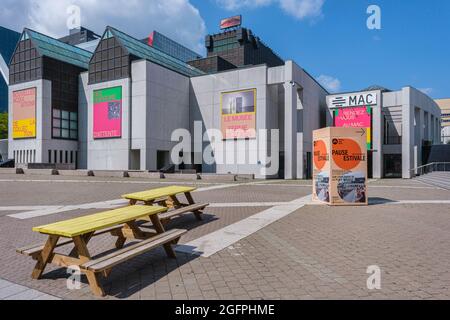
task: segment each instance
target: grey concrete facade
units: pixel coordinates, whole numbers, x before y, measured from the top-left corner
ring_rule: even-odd
[[[202,136],[209,130],[221,128],[221,93],[249,89],[256,89],[256,125],[257,129],[267,129],[271,126],[267,123],[266,115],[269,102],[267,98],[267,66],[257,66],[259,67],[248,68],[192,78],[191,83],[190,102],[191,108],[190,113],[191,125],[193,126],[195,121],[203,123],[203,127]],[[232,152],[236,155],[242,153],[257,152],[253,149],[249,151],[250,145],[236,141],[232,140],[223,142],[225,150],[216,150],[215,157],[224,161],[218,161],[214,164],[203,164],[203,172],[223,174],[229,173],[250,174],[254,174],[260,177],[260,165],[253,163],[249,163],[238,165],[235,156],[231,159],[227,159],[227,152]],[[203,146],[206,147],[214,138],[209,135]],[[194,157],[199,160],[200,155]],[[195,128],[191,127],[193,133]]]
[[[37,80],[31,82],[9,86],[9,129],[8,158],[16,160],[16,165],[25,165],[29,163],[51,163],[49,156],[56,158],[56,163],[65,163],[71,161],[68,159],[70,154],[75,155],[78,151],[78,141],[55,139],[52,138],[52,116],[51,93],[51,82],[47,80]],[[12,133],[13,119],[13,92],[31,88],[36,88],[36,138],[22,139],[13,139]]]
[[[189,78],[169,70],[145,60],[140,60],[132,63],[132,78],[91,85],[87,84],[87,73],[81,74],[82,95],[83,119],[87,119],[87,128],[83,128],[80,143],[82,151],[80,154],[87,159],[80,159],[80,163],[85,164],[87,169],[92,170],[157,170],[157,155],[158,151],[169,154],[175,143],[171,141],[172,132],[177,129],[189,129]],[[122,87],[122,138],[106,139],[93,139],[93,103],[94,91],[114,87]]]
[[[130,167],[131,129],[131,96],[130,79],[123,79],[104,83],[89,85],[83,90],[86,92],[86,102],[87,107],[84,112],[87,120],[86,142],[87,148],[87,169],[94,170],[128,170]],[[93,107],[94,91],[107,88],[120,87],[122,88],[122,125],[120,138],[106,139],[94,139],[93,133],[94,121]]]
[[[201,121],[204,125],[203,132],[212,129],[219,129],[221,120],[220,99],[222,93],[239,90],[256,89],[257,93],[257,100],[256,123],[257,130],[279,130],[279,151],[284,155],[284,163],[279,164],[284,170],[284,179],[302,179],[307,177],[306,163],[307,153],[312,153],[312,130],[320,128],[320,115],[322,110],[326,108],[325,100],[327,92],[309,75],[292,61],[286,61],[285,66],[270,68],[264,65],[217,73],[209,75],[195,77],[191,79],[191,125],[196,121]],[[265,175],[261,169],[264,162],[260,154],[258,163],[234,164],[216,164],[212,166],[203,165],[204,171],[222,174],[230,173],[247,174],[253,174],[258,178],[265,178],[280,177],[280,175]],[[225,141],[225,151],[234,150],[235,154],[248,154],[259,151],[267,156],[271,153],[269,147],[265,150],[254,150],[251,144],[247,144],[237,141]],[[227,157],[219,153],[218,158]],[[283,161],[282,157],[271,161],[279,160]]]
[[[405,87],[398,91],[384,91],[378,90],[336,94],[328,96],[327,101],[328,108],[327,125],[333,126],[333,116],[332,111],[337,108],[332,103],[336,97],[362,95],[371,94],[377,97],[377,103],[370,105],[373,109],[372,126],[372,147],[373,177],[378,179],[386,177],[386,157],[394,155],[401,157],[401,177],[407,179],[414,177],[414,169],[423,165],[422,154],[424,144],[432,144],[439,143],[439,134],[441,112],[436,103],[429,97],[413,87]]]

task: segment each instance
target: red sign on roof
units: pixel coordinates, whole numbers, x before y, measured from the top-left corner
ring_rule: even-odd
[[[240,26],[242,23],[242,16],[240,15],[238,15],[233,17],[227,18],[222,20],[220,26],[221,29],[225,29]]]
[[[149,36],[148,41],[147,45],[148,43],[148,45],[153,47],[154,40],[154,36],[155,32],[152,32]]]

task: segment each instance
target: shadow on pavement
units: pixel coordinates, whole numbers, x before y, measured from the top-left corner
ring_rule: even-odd
[[[386,204],[390,203],[394,203],[399,202],[391,199],[390,199],[375,197],[371,197],[373,198],[369,198],[369,206],[378,205]]]

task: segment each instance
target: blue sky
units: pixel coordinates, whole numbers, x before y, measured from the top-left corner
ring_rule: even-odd
[[[199,52],[204,52],[204,38],[207,33],[219,32],[219,20],[239,13],[243,15],[244,26],[250,28],[285,59],[294,60],[333,91],[348,91],[359,90],[375,84],[394,89],[410,85],[422,90],[435,98],[450,97],[450,32],[450,0],[444,0],[226,0],[27,0],[3,0],[0,9],[0,25],[20,31],[26,26],[54,37],[61,37],[68,34],[68,21],[72,21],[71,14],[73,5],[80,8],[80,24],[101,34],[108,24],[139,38],[145,38],[152,30],[157,30]],[[367,7],[373,4],[381,8],[382,30],[369,30],[366,23],[368,18]]]
[[[262,5],[248,5],[227,11],[223,5],[217,4],[222,0],[192,0],[191,3],[198,8],[206,26],[207,32],[217,32],[219,19],[236,14],[242,14],[245,27],[250,28],[285,59],[293,59],[315,77],[328,76],[337,79],[340,83],[340,91],[359,90],[374,84],[397,90],[403,86],[410,85],[423,90],[435,98],[450,97],[450,0],[434,0],[430,1],[420,0],[375,0],[371,1],[357,0],[324,0],[320,15],[299,19],[282,8],[274,2],[261,0]],[[369,16],[366,12],[370,4],[380,5],[382,16],[382,30],[369,30],[365,24]]]

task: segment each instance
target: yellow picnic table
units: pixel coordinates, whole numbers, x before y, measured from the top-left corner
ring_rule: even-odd
[[[163,245],[170,258],[175,256],[171,244],[178,240],[187,230],[173,230],[166,233],[157,214],[168,211],[166,207],[154,206],[129,206],[127,207],[50,224],[33,228],[33,231],[48,235],[48,241],[43,245],[36,245],[16,250],[20,253],[34,258],[37,262],[32,274],[33,279],[40,279],[48,263],[54,264],[61,267],[67,267],[78,266],[86,275],[93,292],[98,295],[105,295],[98,281],[98,272],[103,272],[105,276],[109,276],[112,266],[154,248],[158,245]],[[116,244],[117,252],[98,259],[92,259],[87,246],[92,237],[108,233],[118,238]],[[136,222],[145,217],[150,218],[157,233],[143,231]],[[69,255],[56,254],[55,248],[70,244],[75,246]],[[123,248],[127,239],[144,240],[139,243],[128,248]],[[66,238],[70,240],[59,243],[60,238]]]
[[[195,203],[191,193],[197,189],[196,187],[176,186],[171,186],[167,187],[159,188],[146,191],[123,195],[122,198],[129,200],[130,205],[136,205],[138,202],[142,202],[146,205],[151,206],[155,204],[166,207],[173,210],[163,213],[159,215],[162,223],[164,224],[171,220],[173,217],[180,216],[188,212],[193,212],[198,220],[202,220],[202,210],[206,208],[209,204],[206,203],[200,204]],[[183,193],[188,203],[182,203],[177,197]]]

